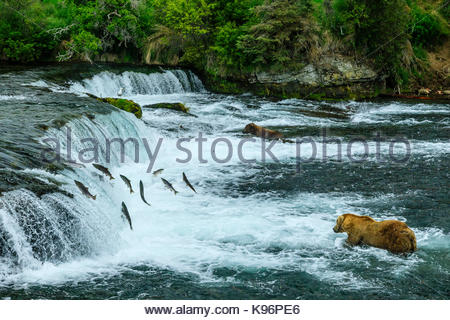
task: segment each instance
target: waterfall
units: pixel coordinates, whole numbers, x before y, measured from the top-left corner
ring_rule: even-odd
[[[75,196],[71,198],[61,193],[48,193],[40,197],[27,189],[19,189],[5,193],[0,199],[0,275],[26,269],[38,268],[45,262],[58,263],[72,260],[77,257],[103,253],[113,250],[117,243],[118,234],[124,227],[120,214],[120,202],[115,198],[112,185],[88,163],[81,167],[68,168],[56,176],[41,170],[27,170],[26,173],[43,181],[47,179],[56,180],[62,190]],[[139,150],[142,156],[146,155],[140,138],[145,137],[151,145],[154,140],[152,131],[130,114],[117,109],[108,114],[98,114],[94,119],[86,117],[76,118],[60,129],[50,129],[40,142],[50,147],[49,139],[60,141],[62,159],[65,160],[68,152],[67,133],[70,129],[72,139],[70,148],[75,161],[79,162],[76,156],[81,150],[89,147],[89,143],[82,143],[83,139],[96,139],[99,143],[99,162],[111,168],[120,166],[120,144],[111,144],[111,159],[107,165],[104,140],[118,138],[126,139],[131,138],[139,142]],[[99,198],[94,201],[83,196],[74,184],[74,180],[82,181]],[[135,149],[128,147],[124,148],[126,160],[134,158]],[[141,157],[142,162],[148,160]]]
[[[157,130],[147,127],[133,115],[113,108],[110,113],[105,114],[97,113],[93,116],[85,116],[75,117],[62,127],[48,129],[43,137],[37,138],[39,144],[54,149],[56,140],[61,158],[69,167],[55,175],[40,169],[30,169],[23,171],[4,169],[17,180],[26,177],[39,181],[38,189],[43,191],[41,196],[26,184],[0,195],[0,275],[14,273],[29,269],[39,268],[44,262],[61,263],[81,257],[110,252],[118,245],[119,233],[126,227],[121,218],[120,191],[114,190],[121,182],[118,170],[124,161],[128,164],[136,161],[136,150],[141,164],[149,160],[142,139],[146,139],[148,144],[153,146],[156,140]],[[74,93],[89,93],[99,96],[116,96],[121,87],[124,96],[137,95],[153,95],[179,93],[202,92],[204,88],[200,80],[191,71],[175,70],[147,74],[127,71],[119,74],[106,71],[79,82],[72,82],[68,91]],[[106,178],[89,163],[82,166],[79,156],[80,152],[93,146],[94,142],[85,142],[93,139],[98,142],[98,159],[92,162],[103,164],[111,170],[116,177],[113,182]],[[81,181],[97,198],[96,202],[82,195],[75,185],[74,180]],[[137,150],[132,143],[126,143],[125,148],[119,143],[111,143],[109,153],[104,142],[108,139],[129,139],[137,142]],[[83,152],[84,159],[91,158],[95,155],[94,151]],[[53,193],[56,185],[63,193]],[[38,160],[40,155],[36,153],[33,157]],[[66,137],[70,133],[70,143]],[[79,164],[71,165],[72,160]],[[44,115],[48,119],[52,115]]]
[[[70,91],[76,93],[80,92],[93,94],[102,97],[115,97],[122,88],[124,96],[139,95],[156,95],[177,93],[200,92],[205,90],[202,83],[195,74],[190,71],[176,70],[165,70],[167,71],[147,74],[138,72],[127,71],[120,74],[117,74],[107,71],[102,72],[89,79],[85,79],[80,82],[75,82],[71,84]]]
[[[70,160],[77,162],[84,162],[79,158],[82,152],[84,159],[91,159],[93,156],[93,152],[83,152],[87,148],[93,147],[93,143],[84,139],[95,139],[98,144],[98,163],[108,164],[108,166],[119,166],[121,161],[121,155],[122,153],[126,160],[134,160],[136,152],[134,146],[137,145],[140,160],[149,160],[142,157],[146,154],[144,145],[142,138],[147,139],[149,144],[154,144],[156,133],[153,129],[148,128],[132,114],[115,109],[112,113],[105,115],[98,114],[93,120],[86,117],[75,119],[62,128],[49,130],[45,138],[41,139],[41,143],[53,148],[51,141],[59,140],[60,146],[60,151],[63,160],[67,160],[70,146],[72,155]],[[110,152],[106,151],[106,142],[107,138],[111,141],[114,139],[122,139],[126,144],[122,151],[120,142],[111,142],[110,147]],[[67,145],[68,141],[67,136],[68,130],[70,130],[71,144]],[[132,143],[131,140],[135,140],[136,144]],[[130,142],[125,142],[129,138]],[[110,156],[109,160],[107,154]]]

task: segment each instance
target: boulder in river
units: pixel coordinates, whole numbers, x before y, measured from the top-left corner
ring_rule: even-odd
[[[140,106],[135,102],[131,100],[118,98],[101,98],[91,94],[87,94],[87,95],[100,101],[108,103],[118,108],[127,112],[133,113],[138,119],[142,119],[142,110]]]
[[[158,104],[145,105],[144,108],[152,108],[156,109],[161,108],[169,109],[182,112],[185,113],[189,113],[189,108],[187,107],[182,103],[156,103]]]

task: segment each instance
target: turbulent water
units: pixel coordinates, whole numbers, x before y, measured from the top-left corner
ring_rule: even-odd
[[[99,299],[439,299],[450,297],[449,140],[450,106],[444,103],[414,103],[391,101],[325,103],[291,99],[274,101],[249,95],[219,95],[208,92],[191,71],[81,65],[81,66],[0,69],[0,298]],[[419,251],[407,256],[401,256],[370,247],[350,247],[345,244],[346,235],[332,233],[336,217],[347,212],[371,216],[376,219],[397,219],[406,222],[416,233]],[[249,141],[238,147],[244,136],[242,129],[251,122],[281,131],[289,139],[311,137],[315,144],[303,142],[299,159],[295,144],[278,142],[271,149],[274,159],[267,154],[263,158],[261,140]],[[143,106],[160,102],[183,102],[191,110],[189,115],[165,109],[144,108],[142,120],[89,97],[85,93],[116,98],[119,92]],[[90,164],[74,165],[67,161],[68,153],[78,163],[77,154],[92,145],[88,138],[99,140],[98,162],[108,166],[115,179],[110,181]],[[107,162],[105,138],[136,139],[138,149],[127,146],[122,160],[119,145],[112,145],[111,160]],[[150,163],[144,141],[154,151],[161,137],[161,145],[152,170],[165,168],[158,178],[147,172]],[[55,165],[41,157],[47,148],[55,148],[55,141],[59,142],[63,163]],[[82,181],[98,200],[88,199],[75,187],[74,180]],[[121,201],[126,203],[132,219],[133,231],[121,216]],[[121,173],[130,179],[135,192],[131,195],[120,177]],[[179,193],[175,195],[164,187],[160,177],[167,179]],[[181,163],[188,155],[176,145],[180,138],[185,138],[180,145],[191,152],[191,161]],[[191,191],[181,180],[184,171],[198,193]],[[139,180],[143,180],[148,207],[139,195]],[[202,146],[202,162],[199,158],[199,132],[207,139]],[[322,136],[324,128],[329,141],[324,145]],[[88,158],[95,156],[91,151],[83,153]],[[377,134],[386,140],[377,143]],[[66,143],[70,131],[72,143]]]

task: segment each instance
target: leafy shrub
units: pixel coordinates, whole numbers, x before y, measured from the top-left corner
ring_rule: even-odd
[[[272,1],[267,1],[262,5],[255,8],[255,14],[260,19],[258,23],[250,27],[248,33],[240,38],[238,46],[246,56],[247,62],[257,68],[267,68],[269,67],[273,69],[282,68],[292,63],[294,60],[304,58],[314,39],[314,30],[310,30],[310,21],[306,18],[312,13],[312,5],[310,0],[274,0]]]
[[[408,35],[407,31],[408,21],[407,7],[405,0],[379,0],[375,1],[365,0],[337,0],[333,2],[333,15],[330,20],[331,21],[330,28],[337,37],[348,39],[353,47],[358,50],[363,57],[373,60],[376,66],[390,76],[390,80],[394,83],[399,82],[402,77],[401,72],[401,57]]]
[[[443,0],[440,6],[440,12],[446,21],[450,21],[450,2],[447,0]]]
[[[19,1],[5,0],[0,3],[0,55],[3,55],[7,60],[29,62],[39,60],[49,55],[51,51],[55,48],[58,42],[54,40],[51,34],[46,32],[46,28],[56,25],[59,21],[56,19],[47,18],[47,14],[51,14],[52,9],[54,9],[52,2],[45,5],[39,5],[40,1],[34,0],[24,1],[26,0]]]
[[[418,45],[424,47],[431,47],[441,42],[444,37],[448,36],[448,31],[444,24],[436,14],[432,12],[425,12],[421,9],[417,7],[413,7],[412,14],[412,20],[410,26],[412,41],[413,44]]]
[[[427,60],[427,52],[423,47],[419,45],[414,45],[413,48],[414,56],[419,59],[425,61]]]

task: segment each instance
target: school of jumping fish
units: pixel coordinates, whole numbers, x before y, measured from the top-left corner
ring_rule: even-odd
[[[87,187],[80,181],[74,180],[75,184],[79,189],[83,195],[93,200],[96,200],[96,195],[92,195]],[[109,169],[99,164],[93,164],[93,167],[102,173],[111,180],[115,179],[110,172]],[[131,217],[126,204],[122,201],[122,215],[128,222],[131,230],[133,230]],[[143,202],[149,206],[152,205],[145,199],[144,186],[142,180],[139,181],[140,196]],[[178,193],[170,182],[163,178],[161,179],[165,187],[176,195]],[[134,193],[131,182],[125,175],[120,175],[120,177],[129,189],[130,193]],[[188,179],[185,173],[183,171],[182,175],[182,179],[187,186],[194,192],[197,193],[197,192]],[[155,177],[161,174],[165,169],[159,169],[153,172],[153,174]]]

